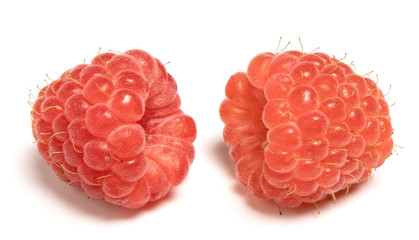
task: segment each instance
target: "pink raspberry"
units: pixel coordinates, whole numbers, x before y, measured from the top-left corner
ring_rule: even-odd
[[[162,63],[143,50],[130,50],[120,54],[110,52],[99,54],[88,64],[80,64],[66,71],[57,79],[40,90],[37,100],[33,103],[32,120],[32,129],[40,155],[62,181],[82,189],[92,198],[103,198],[109,202],[129,208],[140,208],[148,202],[158,200],[167,194],[172,187],[180,184],[186,177],[194,158],[194,150],[193,143],[196,137],[196,128],[194,120],[180,109],[181,103],[175,80],[166,70]]]
[[[392,135],[393,131],[390,119],[388,104],[384,98],[383,93],[371,79],[356,74],[348,65],[323,53],[305,53],[297,51],[288,51],[281,54],[262,53],[254,57],[248,66],[247,72],[239,72],[231,76],[227,83],[225,91],[226,97],[220,107],[220,116],[225,125],[223,134],[225,142],[230,147],[230,154],[236,165],[236,175],[242,184],[246,186],[251,193],[262,199],[272,199],[280,206],[293,208],[305,203],[315,203],[349,186],[369,179],[371,170],[381,166],[392,153],[393,145]]]

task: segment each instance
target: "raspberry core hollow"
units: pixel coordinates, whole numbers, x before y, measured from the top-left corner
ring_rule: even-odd
[[[304,203],[315,203],[330,195],[335,198],[334,193],[370,178],[371,170],[381,166],[392,153],[393,145],[392,136],[393,132],[389,112],[389,106],[377,84],[369,78],[358,75],[346,64],[323,53],[305,53],[298,51],[287,51],[279,54],[267,53],[258,54],[250,62],[246,71],[233,74],[227,82],[225,90],[226,98],[220,106],[220,116],[225,125],[223,133],[224,140],[230,148],[230,154],[235,164],[235,172],[238,179],[251,193],[262,199],[272,199],[280,206],[292,208],[297,207]]]
[[[150,201],[158,200],[167,194],[172,187],[180,184],[185,178],[194,158],[194,150],[193,143],[196,137],[196,128],[194,120],[180,109],[181,102],[177,90],[177,84],[161,62],[143,50],[132,49],[120,54],[112,52],[98,54],[89,64],[80,64],[64,72],[60,77],[41,89],[32,107],[32,129],[39,153],[60,179],[72,186],[80,188],[93,198],[102,198],[109,202],[129,208],[140,208]]]

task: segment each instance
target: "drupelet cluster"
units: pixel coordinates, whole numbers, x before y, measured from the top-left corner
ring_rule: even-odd
[[[83,189],[91,198],[102,198],[109,202],[129,208],[138,208],[150,201],[158,200],[167,194],[172,187],[180,184],[186,177],[194,158],[194,150],[193,143],[196,137],[196,128],[194,120],[180,109],[181,101],[177,91],[177,84],[161,62],[143,50],[130,50],[120,54],[112,52],[99,54],[88,64],[80,64],[66,71],[57,79],[41,89],[31,111],[33,133],[40,155],[60,179],[71,185]]]
[[[246,72],[239,72],[231,76],[225,88],[226,99],[220,105],[220,116],[225,125],[223,134],[226,144],[230,146],[230,154],[236,165],[236,174],[241,183],[246,186],[251,193],[262,199],[272,199],[282,207],[297,207],[304,203],[315,203],[353,184],[362,182],[370,178],[371,170],[380,166],[391,154],[393,147],[392,128],[388,105],[381,90],[370,78],[358,75],[346,64],[323,53],[305,53],[298,51],[287,51],[279,54],[262,53],[254,57],[249,64]]]

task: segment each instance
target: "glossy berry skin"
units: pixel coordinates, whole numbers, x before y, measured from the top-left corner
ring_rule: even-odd
[[[172,186],[177,186],[184,180],[194,159],[194,148],[193,143],[196,137],[196,128],[194,120],[180,109],[181,103],[175,80],[166,70],[162,63],[145,51],[133,49],[120,54],[111,52],[99,54],[88,64],[80,64],[66,71],[57,79],[40,90],[31,112],[33,133],[40,155],[62,181],[85,191],[87,195],[93,198],[102,198],[109,202],[128,208],[140,208],[150,201],[158,200],[167,194]]]
[[[304,203],[314,203],[352,185],[368,180],[372,170],[382,165],[391,154],[393,147],[392,128],[388,105],[381,91],[373,80],[358,75],[346,64],[323,53],[304,53],[297,51],[288,51],[280,54],[262,53],[254,57],[250,62],[246,72],[239,72],[232,75],[228,81],[225,90],[226,98],[220,106],[220,116],[225,125],[223,133],[224,140],[230,148],[230,155],[236,165],[236,177],[256,196],[263,199],[273,199],[280,206],[292,208],[297,207]]]

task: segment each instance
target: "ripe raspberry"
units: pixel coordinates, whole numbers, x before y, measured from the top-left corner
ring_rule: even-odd
[[[226,98],[220,106],[220,116],[225,125],[223,136],[226,144],[230,146],[230,154],[236,165],[236,175],[242,184],[257,197],[264,199],[273,199],[280,207],[297,207],[304,203],[314,203],[352,185],[369,179],[371,170],[381,166],[391,154],[393,146],[392,129],[389,112],[389,107],[382,92],[372,80],[358,75],[346,64],[323,53],[305,53],[297,51],[288,51],[281,54],[262,53],[254,57],[248,65],[247,73],[243,72],[234,73],[228,81],[225,90]]]
[[[196,128],[194,120],[189,116],[184,114],[180,108],[181,103],[174,78],[168,73],[161,62],[143,50],[130,50],[120,54],[111,52],[99,54],[88,64],[80,64],[66,71],[56,80],[41,89],[31,111],[33,136],[36,140],[39,153],[60,179],[69,184],[83,189],[91,198],[103,198],[109,202],[129,208],[140,208],[148,202],[157,200],[166,195],[172,186],[179,185],[185,178],[194,158],[194,150],[193,143],[196,137]]]

